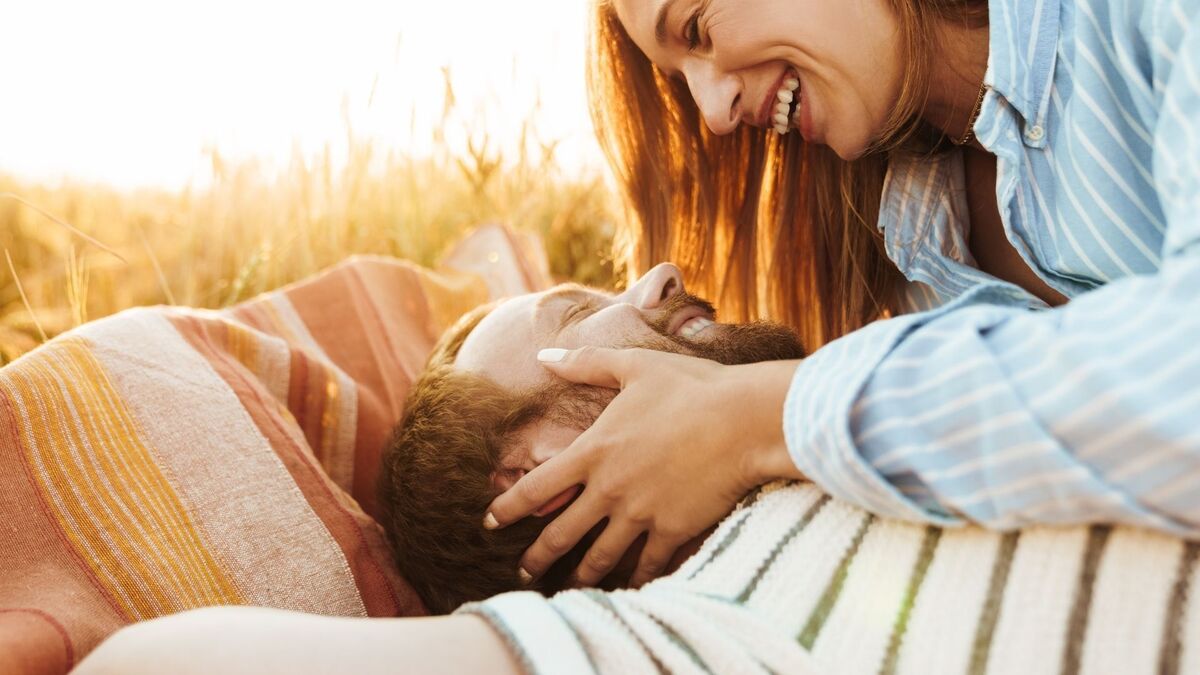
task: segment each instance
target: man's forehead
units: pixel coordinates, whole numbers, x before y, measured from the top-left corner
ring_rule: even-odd
[[[548,333],[553,329],[554,303],[558,301],[576,301],[590,295],[597,295],[602,293],[577,284],[563,284],[547,291],[515,297],[502,302],[482,320],[465,340],[455,360],[456,368],[482,374],[506,386],[524,386],[534,383],[542,371],[536,367],[536,350]],[[521,368],[527,365],[535,368]]]
[[[503,301],[484,318],[480,322],[464,341],[455,360],[456,368],[488,375],[492,363],[507,361],[517,357],[521,345],[531,344],[534,338],[531,318],[541,294],[520,296]]]
[[[562,299],[575,300],[588,296],[604,294],[596,289],[591,289],[576,283],[566,283],[539,294],[535,303],[535,311],[539,310],[549,303]]]

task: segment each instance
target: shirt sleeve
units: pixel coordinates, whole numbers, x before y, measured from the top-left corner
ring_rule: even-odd
[[[1156,274],[1119,279],[1053,310],[1035,311],[1011,306],[1004,284],[983,285],[941,309],[878,322],[822,348],[798,368],[785,405],[784,432],[797,468],[829,492],[880,514],[947,525],[970,521],[1003,529],[1034,523],[1122,522],[1190,536],[1200,535],[1200,32],[1193,17],[1170,61],[1154,131],[1154,176],[1167,222],[1162,267]]]
[[[619,675],[653,672],[688,673],[736,672],[748,675],[776,673],[814,674],[822,671],[816,668],[809,653],[793,637],[785,634],[746,608],[718,596],[690,592],[665,578],[635,591],[604,592],[596,590],[567,591],[548,599],[532,591],[502,594],[484,602],[465,605],[456,612],[480,615],[501,635],[527,674],[534,675],[561,673],[594,673]]]

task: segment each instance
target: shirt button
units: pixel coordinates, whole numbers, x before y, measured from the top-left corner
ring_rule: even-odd
[[[1044,131],[1043,127],[1039,125],[1035,125],[1027,130],[1026,137],[1031,141],[1038,141],[1042,139],[1044,135]]]

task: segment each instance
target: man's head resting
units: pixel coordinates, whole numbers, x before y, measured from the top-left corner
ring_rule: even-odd
[[[685,292],[679,269],[665,263],[654,268],[624,292],[616,295],[571,284],[495,303],[469,313],[443,335],[409,395],[403,416],[385,452],[380,476],[381,518],[400,569],[433,613],[447,613],[463,603],[522,588],[550,593],[564,588],[591,540],[585,540],[531,585],[523,584],[517,573],[522,554],[558,510],[529,518],[500,530],[487,530],[481,525],[489,502],[529,471],[567,447],[600,413],[617,392],[558,380],[536,362],[536,354],[542,348],[637,347],[687,354],[728,364],[801,358],[804,352],[792,331],[771,323],[717,324],[712,305]]]

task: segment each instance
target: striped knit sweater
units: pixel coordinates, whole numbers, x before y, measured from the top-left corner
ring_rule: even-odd
[[[633,592],[568,591],[548,600],[534,593],[511,593],[461,609],[485,617],[505,638],[529,673],[834,673],[859,674],[1010,673],[1021,675],[1092,673],[1200,673],[1200,601],[1188,602],[1190,588],[1200,583],[1199,545],[1149,531],[1120,527],[1033,528],[1002,534],[976,528],[944,529],[878,518],[805,485],[771,485],[745,501],[677,572]]]

